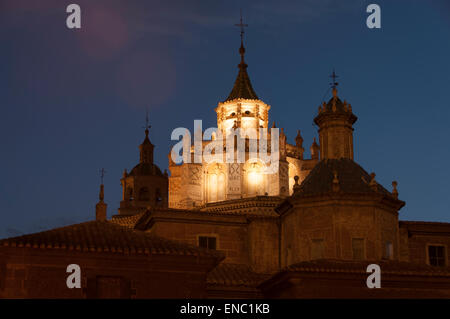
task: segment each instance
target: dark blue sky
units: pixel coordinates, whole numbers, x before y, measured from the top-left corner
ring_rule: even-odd
[[[145,109],[149,107],[151,126],[150,138],[156,146],[155,160],[162,169],[167,168],[167,155],[171,147],[170,134],[175,127],[193,128],[193,119],[203,119],[204,127],[215,126],[215,106],[228,95],[237,74],[239,30],[232,25],[238,22],[240,7],[249,26],[246,33],[248,71],[256,92],[262,100],[271,105],[270,118],[283,128],[292,144],[297,129],[301,129],[307,149],[318,132],[312,124],[319,103],[330,98],[328,77],[334,66],[340,77],[339,96],[349,101],[359,119],[355,126],[355,160],[369,172],[375,171],[379,182],[391,190],[391,180],[398,180],[399,197],[407,203],[400,213],[400,219],[450,222],[450,149],[448,141],[450,134],[450,1],[311,0],[281,1],[122,1],[0,0],[0,155],[1,178],[0,183],[0,238],[93,219],[98,198],[99,168],[106,168],[105,197],[108,204],[108,215],[116,214],[121,196],[120,178],[124,168],[131,169],[138,162],[138,146],[144,138]],[[71,3],[80,4],[82,11],[82,30],[67,30],[65,7]],[[381,6],[382,30],[371,30],[366,27],[366,6],[374,2]]]

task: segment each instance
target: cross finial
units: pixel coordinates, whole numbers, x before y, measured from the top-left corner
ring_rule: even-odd
[[[101,183],[103,186],[103,182],[106,171],[104,168],[101,168],[100,171]]]
[[[248,24],[244,24],[243,22],[242,13],[242,8],[240,11],[240,22],[241,23],[237,24],[234,25],[240,27],[240,30],[241,44],[243,44],[243,38],[245,31],[244,32],[244,27],[248,27]]]
[[[338,82],[336,82],[336,79],[340,76],[337,76],[334,69],[333,70],[333,71],[331,75],[330,74],[330,78],[332,78],[332,83],[330,83],[331,87],[334,89],[336,89],[337,85],[338,87]]]
[[[150,127],[151,129],[151,125],[149,125],[148,108],[146,111],[146,122],[144,127],[142,128],[145,128],[145,132],[148,137],[149,129]]]
[[[246,66],[244,59],[245,49],[243,44],[244,28],[244,27],[248,27],[248,24],[244,24],[243,21],[242,14],[242,10],[241,8],[240,15],[240,23],[234,25],[240,27],[241,31],[240,32],[241,42],[241,46],[239,50],[239,52],[241,56],[241,64],[238,66],[241,68],[245,68]]]

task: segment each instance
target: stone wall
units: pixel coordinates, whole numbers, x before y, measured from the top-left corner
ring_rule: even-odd
[[[450,223],[426,222],[416,222],[400,221],[400,235],[401,248],[403,252],[402,257],[405,261],[409,261],[414,263],[425,264],[429,264],[428,251],[428,245],[436,245],[443,246],[444,248],[446,260],[446,266],[450,265],[449,255],[450,241]]]
[[[201,298],[206,296],[206,273],[214,266],[203,263],[193,256],[133,256],[122,254],[114,254],[48,250],[44,249],[10,248],[1,247],[0,256],[0,298],[99,298],[103,297],[112,298]],[[68,264],[78,264],[81,269],[81,288],[69,289],[65,283],[69,275],[66,271]]]
[[[161,237],[198,246],[198,237],[203,236],[216,237],[216,249],[224,253],[226,257],[223,262],[228,263],[249,264],[249,245],[247,233],[247,223],[243,217],[234,216],[238,218],[205,217],[197,216],[191,216],[187,213],[176,216],[171,216],[167,219],[159,217],[155,217],[155,221],[150,231],[151,233]]]
[[[386,241],[392,242],[394,253],[392,259],[398,259],[398,226],[397,213],[380,207],[376,202],[368,200],[361,200],[357,201],[333,199],[324,195],[319,201],[305,201],[294,207],[282,217],[282,230],[281,234],[282,242],[281,262],[283,267],[290,264],[313,259],[313,241],[323,240],[323,254],[322,258],[353,259],[352,239],[364,239],[364,259],[375,260],[383,258]]]

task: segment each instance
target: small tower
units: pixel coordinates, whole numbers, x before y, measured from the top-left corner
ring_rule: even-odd
[[[303,138],[302,138],[300,130],[298,130],[297,133],[297,135],[295,139],[296,146],[298,150],[299,154],[301,160],[303,160],[304,153],[303,142]]]
[[[341,101],[337,95],[337,91],[336,86],[339,84],[335,81],[337,77],[333,70],[332,79],[333,77],[332,90],[333,96],[328,103],[324,103],[319,109],[319,114],[315,117],[314,121],[319,127],[319,138],[321,159],[337,159],[344,158],[353,159],[353,124],[356,122],[357,118],[352,112],[351,105]]]
[[[318,160],[319,158],[320,148],[316,141],[316,139],[314,136],[313,142],[310,148],[311,158],[312,159],[314,160]]]
[[[145,137],[139,148],[140,153],[139,162],[128,174],[125,169],[121,181],[123,190],[122,200],[120,203],[119,213],[122,215],[132,215],[144,211],[149,207],[161,207],[163,208],[168,206],[168,176],[162,173],[159,167],[154,164],[154,147],[149,138],[149,128],[151,127],[148,123],[148,116],[146,117]]]
[[[101,182],[99,196],[99,201],[96,205],[96,220],[99,221],[106,221],[107,217],[107,205],[104,201],[104,190],[103,179],[105,171],[104,169],[101,169]]]

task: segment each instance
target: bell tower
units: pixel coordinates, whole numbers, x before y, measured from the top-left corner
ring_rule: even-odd
[[[140,153],[139,163],[128,173],[125,169],[121,181],[123,191],[122,194],[122,200],[120,203],[119,214],[124,215],[131,215],[139,213],[150,207],[160,207],[164,208],[168,206],[168,175],[166,171],[163,174],[160,169],[153,161],[154,146],[149,139],[149,133],[148,116],[146,117],[145,136],[144,140],[139,147]]]

